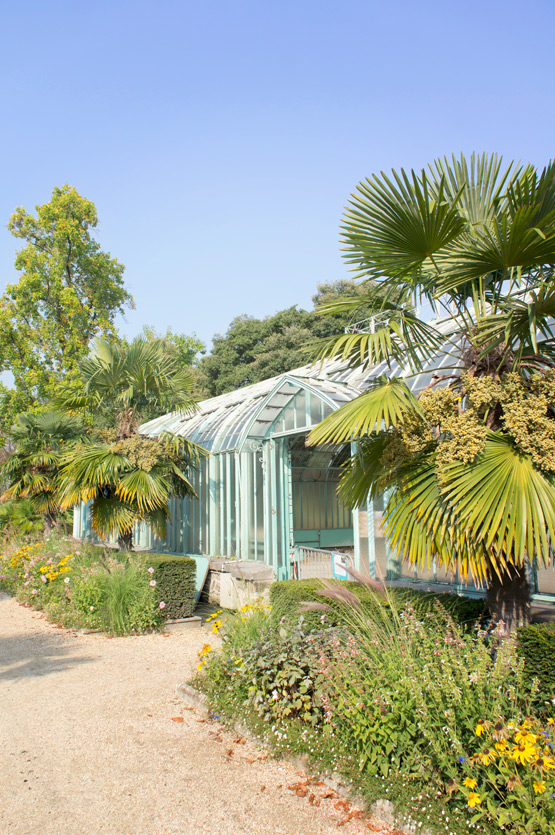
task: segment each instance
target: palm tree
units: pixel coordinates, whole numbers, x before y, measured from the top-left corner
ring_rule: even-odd
[[[488,583],[490,608],[509,625],[526,619],[529,596],[525,569],[527,561],[550,562],[555,531],[555,350],[552,327],[555,310],[555,167],[551,162],[540,174],[533,166],[503,165],[498,156],[472,156],[469,161],[463,157],[437,160],[426,171],[375,175],[360,184],[346,211],[342,229],[346,258],[368,287],[366,303],[375,311],[371,328],[337,337],[322,354],[372,365],[383,362],[385,371],[365,393],[324,420],[311,434],[312,443],[357,441],[357,448],[344,474],[340,488],[343,499],[355,507],[386,491],[385,529],[391,545],[406,561],[421,567],[434,561]],[[412,392],[410,376],[418,374],[431,357],[438,361],[424,392]],[[424,322],[415,311],[424,304],[436,312],[436,322]],[[348,300],[323,311],[347,310]]]
[[[59,468],[62,454],[67,454],[67,449],[85,439],[87,433],[82,421],[77,417],[48,409],[37,413],[27,413],[18,416],[10,434],[14,449],[12,453],[7,455],[0,469],[0,479],[6,486],[2,497],[4,501],[11,500],[10,515],[12,519],[17,519],[17,509],[13,503],[25,500],[27,508],[32,506],[34,513],[43,514],[46,528],[50,529],[57,524],[61,513],[59,486]]]
[[[202,449],[184,439],[168,434],[155,439],[136,434],[105,443],[85,445],[70,452],[66,458],[60,477],[63,506],[69,508],[81,502],[90,502],[92,527],[103,539],[117,535],[120,550],[130,551],[133,546],[133,528],[137,522],[146,521],[160,537],[165,535],[169,498],[196,494],[189,478],[190,471],[196,468]]]
[[[167,410],[191,411],[195,406],[192,397],[193,379],[188,369],[181,367],[175,354],[169,353],[163,340],[138,338],[130,344],[96,340],[91,354],[80,364],[82,391],[66,393],[59,402],[66,408],[84,408],[101,417],[104,424],[113,427],[104,431],[102,442],[86,444],[68,452],[61,473],[63,507],[70,507],[80,502],[90,502],[92,527],[100,536],[108,538],[116,534],[121,550],[131,550],[133,543],[133,529],[136,522],[145,521],[162,537],[165,533],[169,499],[173,496],[196,495],[189,478],[204,451],[196,445],[168,433],[155,439],[138,434],[139,423]]]
[[[138,337],[130,343],[99,338],[93,342],[91,352],[80,364],[81,381],[77,389],[68,390],[57,399],[57,405],[66,409],[84,409],[90,412],[106,426],[116,426],[119,437],[124,438],[135,434],[140,423],[171,410],[189,411],[195,407],[192,395],[194,380],[190,370],[182,366],[176,353],[169,350],[164,339]]]

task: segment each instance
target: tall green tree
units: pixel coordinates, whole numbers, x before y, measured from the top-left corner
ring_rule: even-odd
[[[36,216],[19,207],[9,220],[8,229],[25,244],[17,253],[15,267],[21,274],[18,282],[8,285],[0,301],[0,371],[12,373],[13,385],[0,384],[0,427],[6,434],[18,413],[49,400],[61,379],[73,379],[77,374],[79,360],[87,354],[91,340],[97,336],[115,334],[115,317],[133,302],[123,283],[124,266],[102,250],[91,234],[98,221],[94,204],[80,195],[72,186],[54,188],[50,202],[36,207]]]
[[[325,318],[317,315],[315,310],[309,311],[292,307],[261,319],[245,315],[236,317],[231,323],[226,334],[214,336],[212,351],[199,361],[200,378],[207,395],[213,396],[245,386],[291,370],[311,360],[320,341],[345,331],[345,327],[357,318],[364,319],[368,312],[364,307],[360,288],[354,281],[342,281],[319,285],[313,300],[315,306],[341,299],[349,302],[348,311],[333,311]]]
[[[327,418],[311,434],[314,443],[358,441],[358,449],[345,472],[341,486],[342,498],[353,506],[362,506],[368,498],[389,491],[384,524],[391,545],[407,562],[428,567],[432,560],[488,583],[490,608],[509,625],[526,619],[528,609],[527,562],[550,563],[555,532],[555,347],[552,329],[555,312],[555,166],[551,163],[540,173],[532,166],[504,166],[498,157],[487,155],[438,160],[426,171],[375,175],[360,184],[345,214],[342,228],[346,259],[367,284],[366,302],[375,313],[373,327],[335,338],[323,353],[373,365],[384,360],[389,369],[368,391]],[[410,390],[411,378],[433,357],[439,368],[420,395]],[[443,313],[443,323],[421,321],[414,311],[423,303]]]
[[[59,404],[72,409],[84,409],[99,417],[105,428],[100,437],[73,449],[66,455],[61,473],[62,505],[68,508],[82,501],[90,502],[93,529],[102,537],[117,536],[120,548],[127,551],[133,547],[133,528],[136,522],[145,521],[161,536],[165,532],[169,499],[173,496],[195,495],[190,476],[204,451],[196,445],[167,433],[160,437],[147,437],[138,433],[139,423],[168,411],[190,411],[195,408],[192,396],[193,379],[188,369],[183,367],[178,353],[169,351],[164,339],[138,339],[129,344],[99,339],[94,342],[91,352],[80,364],[81,392],[67,394],[59,398]]]

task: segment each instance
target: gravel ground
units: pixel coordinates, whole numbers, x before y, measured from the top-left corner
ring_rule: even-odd
[[[353,819],[336,828],[347,815],[335,797],[321,799],[319,807],[308,802],[312,792],[317,800],[327,789],[313,785],[304,793],[304,774],[292,766],[269,758],[249,742],[243,743],[216,723],[203,720],[176,696],[176,685],[188,679],[197,662],[197,651],[208,636],[205,628],[186,632],[111,639],[98,634],[82,635],[50,625],[41,614],[21,606],[0,592],[0,835],[175,835],[328,835],[341,831],[348,835],[386,831],[375,821]],[[299,783],[299,795],[287,787]]]

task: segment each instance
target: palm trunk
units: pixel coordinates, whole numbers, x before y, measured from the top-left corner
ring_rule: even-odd
[[[530,594],[530,587],[525,566],[518,566],[510,565],[498,576],[495,572],[491,572],[488,581],[488,589],[486,601],[489,610],[496,623],[504,625],[503,632],[508,634],[520,626],[525,625],[529,622],[531,601]]]
[[[124,533],[120,533],[118,537],[118,550],[128,552],[133,550],[133,531],[129,531]]]

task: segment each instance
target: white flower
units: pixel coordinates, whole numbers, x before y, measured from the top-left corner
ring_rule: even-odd
[[[272,698],[273,700],[277,700],[278,698],[278,693],[277,689],[274,689],[272,692]]]
[[[68,577],[67,576],[64,580],[64,581],[67,585],[70,581],[70,578]]]

